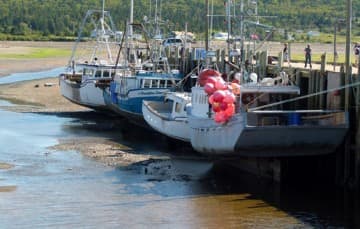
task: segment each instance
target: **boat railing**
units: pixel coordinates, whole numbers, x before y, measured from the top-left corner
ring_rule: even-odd
[[[348,126],[348,119],[347,112],[341,111],[315,110],[259,110],[247,112],[247,126],[305,126],[316,126],[323,127],[327,126],[331,127],[340,126]]]

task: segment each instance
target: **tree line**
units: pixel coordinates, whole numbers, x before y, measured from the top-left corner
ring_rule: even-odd
[[[38,39],[51,37],[70,38],[76,37],[82,20],[89,9],[102,9],[102,0],[4,0],[0,0],[0,39],[13,39],[17,37],[24,38],[28,37]],[[345,17],[346,7],[346,0],[262,0],[255,1],[243,0],[245,9],[244,19],[253,20],[277,28],[281,28],[287,31],[304,30],[316,30],[322,32],[332,32],[336,21]],[[160,16],[164,23],[168,24],[172,30],[184,30],[186,22],[189,31],[199,34],[203,34],[206,27],[206,19],[210,19],[213,31],[226,31],[228,22],[225,16],[227,0],[207,0],[210,4],[209,11],[216,16],[206,18],[206,11],[205,0],[138,0],[134,0],[134,17],[136,22],[144,22],[144,15],[149,19],[154,18],[155,12]],[[105,0],[105,9],[109,11],[118,30],[123,30],[124,22],[129,18],[130,0]],[[360,22],[358,13],[360,9],[360,1],[353,1],[353,32],[360,36]],[[232,0],[236,7],[230,12],[238,16],[231,19],[231,24],[234,30],[238,30],[236,26],[239,20],[240,12],[240,0]],[[154,7],[157,1],[158,6]]]

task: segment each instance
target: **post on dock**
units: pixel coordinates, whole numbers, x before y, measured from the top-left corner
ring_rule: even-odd
[[[220,71],[223,72],[224,72],[225,68],[225,60],[226,52],[223,48],[223,50],[221,50],[220,59],[218,61],[219,64],[217,65],[220,66]],[[221,66],[220,64],[221,62]]]
[[[283,67],[284,63],[284,56],[283,52],[279,52],[278,57],[278,65],[280,68]]]
[[[315,82],[316,82],[315,78],[316,74],[315,76],[315,71],[309,70],[308,81],[308,94],[313,94],[315,91]],[[313,109],[314,105],[314,96],[308,98],[308,109]]]
[[[320,76],[320,91],[326,90],[326,86],[325,88],[326,82],[326,77],[327,79],[326,70],[327,56],[326,52],[321,55],[321,59]],[[325,94],[321,94],[319,100],[319,106],[321,109],[325,109],[326,100],[326,96]]]
[[[261,52],[259,56],[259,75],[261,80],[265,75],[266,77],[266,68],[268,56],[268,53],[266,49],[265,51]]]

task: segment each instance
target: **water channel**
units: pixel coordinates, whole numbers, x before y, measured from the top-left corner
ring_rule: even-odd
[[[152,155],[169,155],[169,148],[162,141],[158,134],[143,130],[125,123],[113,129],[105,131],[84,127],[84,121],[81,115],[67,117],[41,114],[9,112],[1,107],[13,105],[5,101],[0,101],[0,228],[360,228],[359,200],[357,196],[334,187],[321,186],[314,184],[282,185],[252,176],[218,162],[208,161],[199,162],[193,159],[170,157],[167,163],[172,166],[172,174],[153,174],[145,172],[140,164],[121,167],[108,166],[84,156],[80,152],[52,150],[48,147],[58,144],[60,138],[75,138],[81,136],[116,139],[120,143],[132,148],[135,153],[146,153]],[[90,118],[96,121],[98,114],[92,113]],[[196,174],[188,171],[197,167]],[[195,154],[189,150],[189,155]]]

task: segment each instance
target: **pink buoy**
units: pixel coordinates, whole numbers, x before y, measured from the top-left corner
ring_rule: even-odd
[[[231,87],[232,91],[235,95],[240,95],[240,85],[237,83],[231,83]]]
[[[233,116],[235,112],[235,105],[233,104],[227,104],[227,107],[225,111],[224,112],[229,118]]]
[[[214,102],[222,102],[225,96],[225,92],[221,90],[218,90],[213,93],[213,98]]]
[[[218,77],[212,76],[211,76],[207,78],[206,83],[211,83],[215,85],[215,84],[218,80]]]
[[[204,86],[206,83],[207,79],[211,76],[221,76],[221,75],[218,71],[211,69],[206,69],[202,70],[199,74],[198,81],[200,85],[200,86]]]
[[[220,112],[222,111],[218,112],[217,112],[214,117],[215,122],[218,123],[225,123],[227,121],[226,114],[225,116],[224,112]]]
[[[220,103],[216,102],[212,103],[212,109],[214,112],[218,112],[221,111]]]
[[[215,84],[215,88],[219,90],[223,90],[227,89],[227,87],[226,83],[223,79],[219,77],[218,79],[217,77],[217,80]]]
[[[226,93],[225,98],[224,96],[223,102],[228,103],[234,103],[235,101],[235,95],[233,93],[229,92],[230,93]]]
[[[220,103],[220,110],[225,111],[227,109],[228,105],[228,103],[227,103],[223,101],[223,102]]]
[[[204,90],[208,95],[212,95],[216,90],[215,86],[213,85],[215,84],[210,83],[206,83],[204,86]]]
[[[213,96],[214,95],[210,95],[208,100],[209,104],[213,104],[214,103]]]

